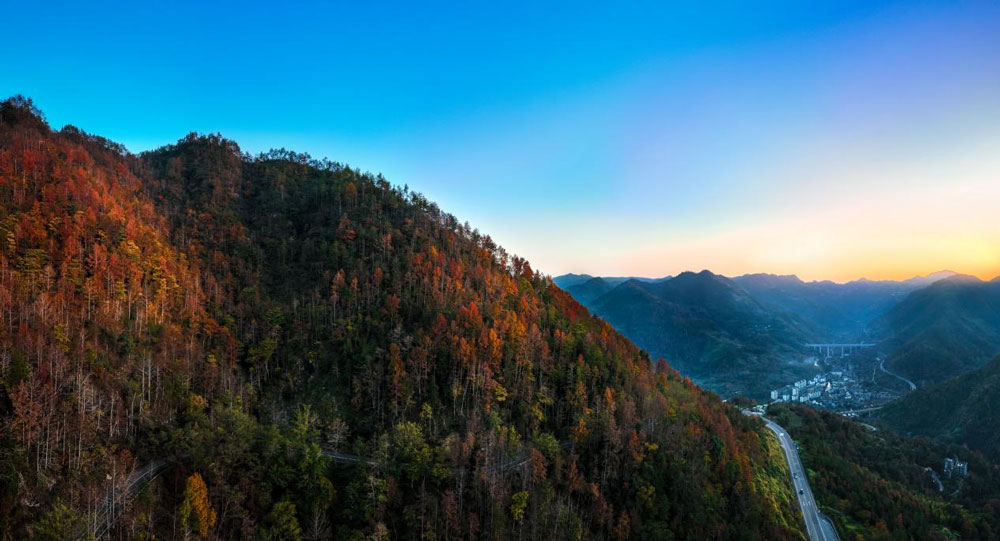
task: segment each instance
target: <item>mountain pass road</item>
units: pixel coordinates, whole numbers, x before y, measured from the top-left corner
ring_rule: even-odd
[[[795,444],[790,435],[781,426],[766,418],[758,415],[765,422],[767,427],[776,434],[786,457],[792,477],[793,485],[805,522],[808,536],[811,541],[839,541],[839,537],[831,521],[819,511],[810,488],[807,476],[798,454]]]

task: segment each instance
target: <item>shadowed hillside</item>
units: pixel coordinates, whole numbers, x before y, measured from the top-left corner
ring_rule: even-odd
[[[612,281],[604,278],[593,278],[585,282],[573,285],[565,288],[567,292],[571,294],[575,300],[586,306],[595,300],[608,292],[616,286]]]
[[[730,279],[704,271],[698,273],[686,272],[668,280],[651,283],[631,279],[590,303],[592,310],[653,354],[667,358],[683,373],[699,379],[721,391],[761,393],[783,378],[796,377],[800,372],[787,372],[786,358],[797,352],[802,344],[815,339],[819,333],[795,315],[766,308]]]
[[[1000,282],[983,282],[972,277],[954,276],[914,292],[873,324],[874,333],[884,338],[884,349],[889,351],[887,366],[916,381],[920,386],[942,381],[977,368],[1000,352]]]
[[[823,332],[828,341],[853,341],[867,335],[869,323],[887,312],[910,292],[924,286],[935,276],[914,278],[903,282],[859,280],[840,284],[828,281],[803,282],[795,276],[779,276],[763,274],[754,274],[732,278],[763,304],[798,315]]]
[[[888,405],[880,412],[880,416],[889,424],[904,432],[933,436],[949,442],[967,445],[1000,460],[1000,402],[1000,357],[996,357],[980,369],[948,380],[939,384],[919,389],[900,400]]]

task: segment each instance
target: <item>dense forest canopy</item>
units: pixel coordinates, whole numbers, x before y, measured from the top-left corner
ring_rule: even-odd
[[[70,126],[54,132],[31,102],[18,96],[0,104],[0,528],[4,538],[58,538],[99,529],[108,494],[129,495],[128,476],[161,460],[170,463],[159,477],[136,494],[109,532],[116,537],[293,538],[527,538],[802,539],[802,531],[780,452],[759,423],[686,380],[662,361],[654,361],[523,261],[416,193],[345,166],[282,150],[251,157],[220,135],[189,135],[177,143],[141,155]],[[334,460],[341,454],[365,458],[351,465]]]
[[[1000,460],[1000,418],[997,414],[1000,409],[1000,355],[979,369],[951,379],[939,384],[921,388],[899,400],[889,404],[879,413],[879,417],[898,430],[908,433],[927,435],[951,443],[961,444],[980,452],[994,460]]]
[[[957,275],[936,282],[912,293],[872,325],[876,332],[885,338],[885,346],[889,351],[886,365],[913,380],[921,387],[943,382],[949,378],[969,373],[984,366],[990,359],[1000,353],[1000,281],[984,282],[974,277]]]

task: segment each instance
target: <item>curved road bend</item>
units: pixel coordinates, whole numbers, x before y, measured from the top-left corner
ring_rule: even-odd
[[[92,521],[87,527],[85,532],[80,532],[80,538],[85,538],[92,533],[95,539],[100,539],[108,535],[122,510],[126,509],[134,497],[150,482],[162,473],[173,462],[173,458],[159,458],[132,472],[126,479],[122,488],[118,489],[113,487],[106,495],[93,517]]]
[[[911,391],[916,389],[917,387],[912,381],[885,368],[884,364],[885,360],[882,359],[879,367],[882,372],[895,377],[903,381],[909,385]]]
[[[808,537],[812,541],[839,541],[839,537],[831,521],[819,511],[810,488],[807,476],[791,437],[781,426],[763,416],[757,415],[764,421],[769,429],[776,434],[786,457],[793,479],[793,485],[806,525]]]

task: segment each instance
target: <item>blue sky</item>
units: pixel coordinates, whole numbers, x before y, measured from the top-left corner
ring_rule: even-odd
[[[708,268],[728,274],[761,271],[799,274],[806,278],[902,277],[948,267],[986,277],[1000,273],[1000,123],[1000,3],[771,3],[751,8],[728,3],[507,5],[499,3],[212,4],[169,3],[60,5],[21,2],[6,7],[6,42],[14,46],[0,75],[0,95],[24,94],[33,98],[56,128],[69,123],[141,151],[175,141],[190,131],[222,132],[251,153],[282,146],[348,163],[418,190],[547,272],[659,275]]]

